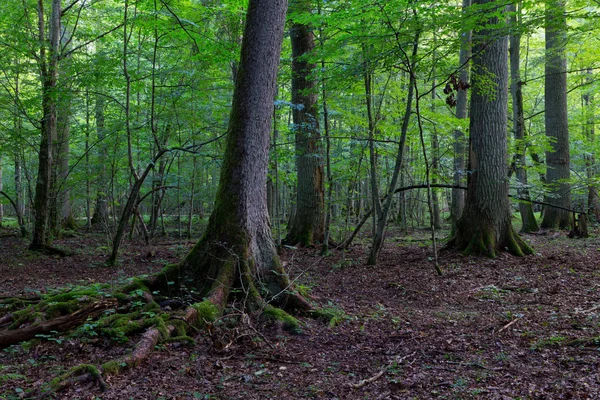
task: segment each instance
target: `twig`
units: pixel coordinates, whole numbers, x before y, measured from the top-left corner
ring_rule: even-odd
[[[516,318],[501,328],[498,332],[499,333],[505,330],[514,324],[522,318]]]
[[[364,379],[355,384],[349,384],[354,388],[359,388],[375,381],[381,377],[385,372],[387,368],[380,371],[375,375],[370,378],[366,379]]]
[[[350,384],[351,387],[355,388],[359,388],[364,386],[375,381],[385,374],[384,373],[388,370],[391,364],[390,362],[385,368],[381,369],[378,373],[373,376],[369,378],[364,379],[355,384]],[[394,360],[393,363],[398,364],[396,365],[400,364],[408,358],[413,356],[417,352],[413,352],[413,353],[403,356]]]
[[[583,313],[587,313],[595,310],[599,308],[600,308],[600,304],[599,304],[595,306],[586,310],[576,310],[575,313],[578,314]]]

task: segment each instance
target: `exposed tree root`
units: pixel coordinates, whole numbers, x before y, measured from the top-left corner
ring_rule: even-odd
[[[287,330],[296,331],[300,329],[300,322],[286,311],[323,318],[324,313],[315,313],[311,304],[296,292],[285,273],[275,272],[267,276],[257,277],[251,273],[251,263],[241,261],[231,254],[216,261],[211,259],[216,274],[205,279],[189,278],[182,269],[183,264],[166,266],[161,272],[153,275],[134,278],[122,286],[116,288],[102,284],[71,288],[65,291],[43,295],[35,299],[4,299],[0,305],[0,348],[47,335],[74,330],[72,334],[85,341],[92,330],[91,336],[99,335],[114,341],[124,343],[141,333],[131,353],[118,359],[108,361],[97,367],[85,364],[74,367],[66,373],[54,379],[36,392],[39,397],[45,397],[84,383],[97,383],[102,390],[106,387],[103,376],[118,374],[127,369],[135,367],[148,358],[157,344],[174,340],[194,342],[190,336],[204,329],[212,337],[214,343],[233,343],[240,335],[227,333],[229,323],[238,319],[247,324],[253,315],[276,324]],[[221,318],[227,306],[230,302],[243,306],[239,313],[228,314],[226,318]],[[193,288],[191,282],[209,282],[204,288]],[[283,271],[280,264],[274,264],[273,271]]]
[[[31,251],[35,251],[44,254],[44,255],[53,256],[58,255],[56,256],[65,257],[73,255],[70,251],[54,247],[47,245],[37,245],[33,246],[33,245],[29,247],[30,252]]]
[[[109,308],[114,307],[117,303],[115,299],[109,299],[97,302],[88,306],[69,315],[59,317],[46,321],[41,322],[22,328],[0,332],[0,348],[2,348],[35,338],[36,335],[49,333],[54,331],[59,332],[63,332],[78,327],[89,318],[92,318],[98,315],[103,311]]]

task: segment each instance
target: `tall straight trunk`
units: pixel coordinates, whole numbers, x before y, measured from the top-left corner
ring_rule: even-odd
[[[48,226],[48,217],[51,189],[51,174],[53,162],[53,143],[57,133],[57,105],[56,94],[58,74],[60,33],[61,0],[52,0],[52,11],[49,23],[49,33],[47,42],[45,33],[44,0],[38,0],[38,28],[40,49],[38,58],[42,88],[42,105],[41,138],[38,159],[38,174],[36,182],[34,205],[34,219],[32,239],[29,249],[38,250],[45,248],[49,243]]]
[[[317,83],[314,74],[316,66],[307,59],[313,52],[315,45],[315,37],[311,27],[302,23],[294,23],[290,30],[290,35],[292,47],[292,83],[293,129],[295,134],[296,150],[297,183],[296,212],[284,242],[291,244],[299,244],[306,246],[323,241],[325,212],[324,207],[324,176],[321,137],[319,129],[317,95]],[[310,13],[310,0],[294,0],[291,5],[297,12]]]
[[[3,157],[4,156],[0,155],[0,191],[3,191]],[[0,227],[2,227],[4,218],[4,209],[2,204],[0,204]]]
[[[308,304],[299,296],[294,293],[280,261],[271,233],[266,201],[266,184],[268,168],[268,155],[275,89],[287,4],[286,0],[250,0],[244,33],[239,67],[234,92],[227,134],[226,146],[214,208],[203,237],[180,264],[179,269],[183,274],[192,277],[196,286],[206,295],[206,301],[222,309],[227,301],[233,287],[241,289],[245,295],[245,307],[256,310],[267,306],[263,300],[273,300],[276,304],[290,308],[309,308]]]
[[[570,176],[569,130],[568,123],[567,96],[567,62],[566,55],[567,29],[564,0],[546,0],[545,21],[546,50],[545,67],[545,87],[544,91],[545,105],[545,123],[546,135],[549,139],[552,149],[546,152],[546,164],[547,168],[546,179],[549,194],[545,199],[547,203],[567,209],[571,209],[571,197],[569,180]],[[541,228],[558,229],[565,229],[571,226],[571,212],[553,207],[545,207]]]
[[[465,208],[461,219],[457,222],[456,233],[451,243],[468,254],[484,254],[492,257],[506,248],[515,255],[530,253],[531,249],[521,240],[512,227],[508,190],[507,173],[508,169],[507,160],[508,78],[508,38],[484,26],[474,35],[473,84],[470,112],[469,175]],[[504,6],[493,0],[476,0],[474,4],[489,4],[492,8],[496,5],[502,10]],[[487,26],[496,26],[500,22],[497,16],[483,22]]]
[[[460,186],[464,184],[466,173],[465,169],[466,139],[465,133],[460,129],[454,129],[454,141],[453,148],[454,152],[453,181],[454,185]],[[461,45],[459,57],[459,62],[460,68],[459,79],[461,82],[468,83],[470,78],[469,63],[471,56],[471,31],[461,32]],[[465,203],[465,191],[458,189],[452,189],[451,212],[451,217],[454,230],[457,221],[461,218]],[[459,89],[457,93],[456,102],[456,118],[461,119],[466,119],[468,115],[468,94],[466,89]],[[462,0],[463,13],[471,4],[471,0]]]
[[[105,103],[103,95],[97,94],[95,101],[95,109],[96,131],[97,137],[99,144],[99,153],[98,151],[99,164],[97,192],[96,197],[96,203],[91,221],[92,224],[103,223],[108,227],[108,199],[107,201],[108,185],[106,163],[108,159],[108,147],[105,141],[105,118],[104,113]]]
[[[432,152],[431,167],[430,171],[431,177],[431,184],[434,185],[438,184],[439,164],[440,151],[439,150],[439,140],[437,130],[434,125],[431,140]],[[440,200],[438,190],[437,188],[431,188],[431,204],[433,225],[434,229],[441,229]],[[434,66],[432,72],[433,80],[432,78],[431,100],[432,100],[431,107],[432,112],[435,113],[435,102],[437,98],[437,93],[436,89],[437,83],[436,70],[435,65],[437,61],[435,48],[437,40],[434,34],[434,49],[432,55],[433,60],[432,61]]]
[[[514,4],[509,6],[509,9],[512,14],[511,19],[512,32],[510,36],[510,63],[511,85],[511,92],[513,104],[513,131],[517,146],[515,158],[517,185],[517,192],[520,199],[529,200],[530,198],[527,175],[526,162],[525,124],[523,103],[522,84],[520,74],[520,21],[517,17],[517,8]],[[532,203],[525,201],[519,201],[519,209],[522,223],[522,227],[521,231],[526,233],[538,231],[539,228],[533,212]],[[519,14],[521,5],[519,5]]]
[[[25,208],[22,174],[22,163],[23,157],[21,148],[14,149],[14,172],[15,194],[15,202],[17,209],[17,214],[24,217]],[[22,120],[19,109],[20,95],[20,76],[18,68],[15,75],[14,87],[15,109],[14,113],[13,126],[15,134],[19,136],[21,135],[22,124]],[[18,58],[14,63],[18,66]],[[23,230],[23,237],[25,232]]]
[[[596,178],[597,169],[595,165],[595,156],[593,152],[589,152],[585,154],[586,167],[586,171],[588,183],[588,218],[595,222],[600,222],[600,198],[597,185],[593,183]],[[592,148],[595,141],[595,104],[593,91],[588,88],[582,95],[582,99],[584,112],[584,134]],[[593,71],[589,68],[585,74],[584,82],[592,84],[593,75]]]

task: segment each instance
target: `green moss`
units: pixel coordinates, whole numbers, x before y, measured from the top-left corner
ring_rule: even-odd
[[[112,361],[104,362],[106,363],[102,364],[101,369],[105,375],[115,375],[119,373],[124,367],[123,363],[113,360]]]
[[[53,303],[49,303],[45,311],[46,316],[48,319],[55,318],[59,316],[70,314],[76,311],[81,308],[81,303],[76,300],[71,300],[69,301],[65,301]]]
[[[287,330],[292,332],[297,333],[301,332],[299,321],[295,318],[283,310],[279,308],[274,307],[268,304],[264,309],[262,315],[268,319],[279,322],[283,324],[283,328]]]
[[[178,342],[182,342],[191,345],[195,345],[196,343],[196,341],[192,338],[186,335],[182,335],[178,336],[172,337],[166,340],[167,343]]]
[[[98,369],[94,366],[90,364],[82,364],[72,368],[65,373],[57,377],[50,381],[50,387],[55,389],[65,380],[73,376],[83,375],[88,373],[92,375],[96,379],[100,379],[101,375]]]
[[[492,229],[485,229],[475,231],[469,243],[465,249],[462,254],[465,255],[482,255],[487,256],[491,258],[495,258],[496,254],[495,243],[496,243],[495,236]]]
[[[40,305],[44,304],[61,302],[65,302],[73,300],[87,299],[100,298],[104,293],[101,288],[93,288],[87,289],[77,290],[54,294],[51,294],[44,296],[44,301],[40,303]]]
[[[187,331],[188,327],[187,323],[179,319],[172,319],[167,322],[175,328],[175,336],[183,336],[187,335]]]
[[[122,290],[123,293],[128,294],[135,291],[140,290],[144,292],[150,293],[150,291],[148,287],[149,283],[148,279],[144,279],[139,277],[136,277],[132,278],[131,283],[125,286]]]
[[[511,227],[509,230],[506,247],[510,253],[516,256],[523,256],[527,254],[533,254],[533,250],[527,243],[523,241],[517,233]]]
[[[310,311],[309,315],[314,318],[324,322],[328,324],[332,328],[337,325],[347,317],[343,310],[336,308],[324,308],[322,309],[315,309]]]
[[[193,304],[192,306],[198,313],[198,324],[202,325],[207,322],[213,322],[221,315],[221,311],[218,306],[217,306],[208,300],[203,301],[198,303]]]

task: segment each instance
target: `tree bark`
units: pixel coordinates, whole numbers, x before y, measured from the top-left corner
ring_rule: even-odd
[[[547,168],[546,181],[549,193],[546,197],[546,202],[565,208],[571,208],[570,185],[568,181],[570,174],[569,130],[568,126],[567,91],[566,29],[567,29],[564,0],[547,0],[545,13],[546,25],[545,29],[546,39],[545,84],[545,121],[546,135],[549,139],[553,149],[546,152],[546,164]],[[556,229],[565,229],[570,227],[572,222],[571,214],[561,209],[545,207],[541,228]]]
[[[464,184],[465,174],[465,133],[460,129],[454,129],[454,142],[453,146],[454,150],[453,182],[458,186]],[[469,60],[471,56],[471,31],[461,32],[461,47],[459,56],[460,72],[459,78],[461,82],[468,83],[470,76],[469,65]],[[462,215],[465,204],[465,194],[463,190],[452,189],[451,212],[451,217],[454,229],[456,223]],[[457,93],[456,104],[456,118],[461,119],[466,119],[468,115],[468,95],[466,90],[459,89]],[[463,13],[471,4],[471,0],[462,0]]]
[[[211,303],[222,309],[227,301],[233,286],[241,289],[244,294],[245,306],[250,309],[265,306],[264,299],[271,300],[282,306],[298,309],[308,309],[308,304],[291,290],[290,282],[279,259],[271,233],[266,201],[266,188],[271,119],[273,113],[275,88],[287,6],[287,0],[250,0],[243,38],[240,63],[235,86],[227,135],[226,146],[214,208],[204,235],[180,264],[179,268],[182,275],[191,277],[195,285]]]
[[[492,257],[506,248],[515,255],[523,255],[531,252],[530,247],[521,240],[512,227],[508,193],[507,166],[508,68],[508,38],[488,28],[483,27],[474,36],[473,85],[471,104],[468,187],[465,207],[462,217],[457,223],[456,233],[451,243],[467,254],[480,254]],[[476,0],[474,4],[488,4],[492,6],[505,7],[494,0]],[[493,17],[483,23],[493,27],[499,23],[499,17]]]
[[[57,105],[56,94],[58,74],[60,33],[61,0],[52,0],[52,12],[49,24],[49,43],[47,42],[45,33],[44,0],[38,0],[38,28],[40,48],[39,57],[40,78],[42,85],[42,112],[40,149],[38,158],[39,162],[34,201],[34,219],[32,239],[29,249],[34,250],[44,249],[49,243],[48,226],[48,217],[51,189],[51,174],[53,162],[53,143],[57,133]]]
[[[509,9],[512,14],[511,19],[512,33],[510,36],[510,62],[511,84],[511,91],[513,103],[513,124],[514,136],[517,143],[517,148],[515,157],[517,186],[517,192],[520,198],[529,200],[530,199],[527,175],[526,154],[524,110],[523,104],[522,83],[520,77],[520,22],[517,18],[517,10],[516,5],[512,4]],[[520,201],[519,208],[522,224],[521,231],[526,233],[538,231],[539,229],[533,210],[531,203]]]
[[[290,30],[290,35],[292,47],[292,88],[293,128],[295,133],[296,149],[297,183],[296,212],[284,242],[290,244],[312,245],[316,242],[322,242],[324,237],[325,212],[324,207],[324,177],[321,138],[319,129],[317,95],[317,83],[314,76],[315,64],[307,60],[315,46],[315,38],[311,27],[301,23],[294,23]],[[292,6],[297,12],[310,13],[310,1],[304,0],[294,0]]]
[[[597,169],[595,165],[595,156],[593,151],[585,154],[586,167],[586,171],[588,183],[588,213],[587,218],[595,222],[600,222],[600,199],[597,186],[593,182],[595,181]],[[582,95],[584,111],[584,135],[587,139],[593,148],[595,140],[595,107],[593,90],[587,89]],[[585,82],[591,84],[593,79],[592,74],[592,70],[588,69],[585,74]]]

